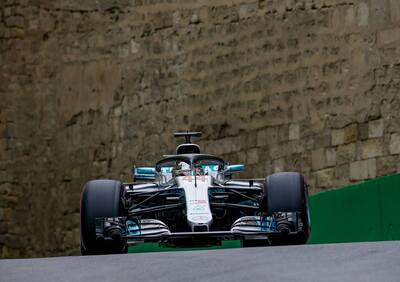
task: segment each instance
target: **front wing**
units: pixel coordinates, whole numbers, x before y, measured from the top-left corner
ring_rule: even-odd
[[[246,216],[240,218],[234,222],[230,230],[220,231],[213,231],[183,232],[171,232],[167,225],[160,220],[152,219],[131,220],[126,217],[96,218],[96,237],[100,240],[112,240],[118,238],[126,240],[128,244],[136,244],[140,242],[165,242],[183,239],[215,239],[219,240],[234,239],[270,239],[274,237],[278,237],[285,236],[290,237],[304,231],[300,228],[294,232],[287,229],[277,230],[277,222],[273,216],[264,217],[260,216]]]

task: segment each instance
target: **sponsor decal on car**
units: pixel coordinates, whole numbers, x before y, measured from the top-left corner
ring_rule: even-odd
[[[205,172],[209,173],[210,172],[217,172],[219,168],[219,166],[217,165],[203,165],[202,168],[204,171]]]
[[[187,200],[188,204],[207,204],[207,201],[205,200],[188,200],[188,202]]]
[[[161,167],[161,172],[164,173],[172,173],[173,169],[173,167],[171,166],[167,167]]]

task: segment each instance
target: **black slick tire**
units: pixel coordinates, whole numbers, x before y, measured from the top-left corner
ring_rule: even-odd
[[[81,208],[80,212],[81,218],[81,255],[88,255],[110,254],[127,253],[127,246],[124,240],[113,241],[115,240],[108,241],[100,240],[96,237],[96,232],[95,221],[96,217],[116,217],[125,215],[121,199],[124,192],[124,188],[121,182],[112,180],[93,180],[86,183],[81,196]]]

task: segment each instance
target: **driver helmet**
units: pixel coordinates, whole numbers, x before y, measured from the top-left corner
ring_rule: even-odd
[[[173,175],[178,176],[183,176],[190,175],[190,165],[185,162],[177,162],[173,170]]]

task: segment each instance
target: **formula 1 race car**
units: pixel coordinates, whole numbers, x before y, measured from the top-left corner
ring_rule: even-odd
[[[233,180],[232,175],[244,170],[244,165],[230,165],[220,158],[212,155],[201,153],[199,145],[191,143],[191,138],[202,136],[199,132],[174,133],[176,137],[185,137],[186,142],[176,147],[176,154],[164,156],[154,167],[133,167],[133,183],[123,183],[113,180],[90,180],[84,187],[81,199],[81,255],[120,253],[127,253],[128,246],[146,242],[158,242],[166,246],[180,247],[220,245],[222,240],[239,239],[244,247],[254,246],[290,244],[305,244],[310,234],[310,226],[307,185],[302,175],[295,172],[276,173],[261,179]]]

